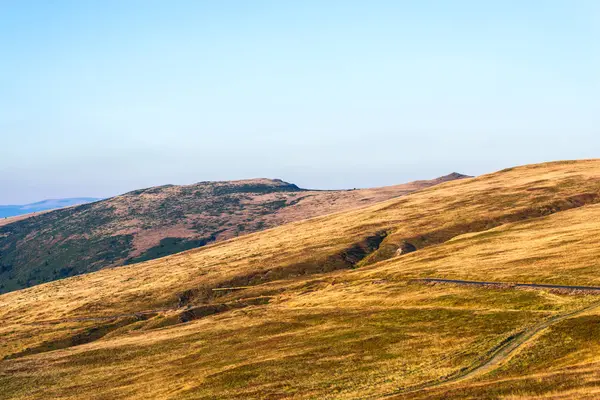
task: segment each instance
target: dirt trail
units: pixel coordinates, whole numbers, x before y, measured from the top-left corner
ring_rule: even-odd
[[[594,286],[578,286],[564,285],[542,284],[515,283],[505,282],[497,282],[475,281],[447,279],[431,278],[423,278],[414,280],[418,282],[433,283],[445,283],[480,286],[498,286],[530,288],[545,289],[574,290],[572,291],[585,291],[600,292],[600,287]]]
[[[428,382],[418,385],[401,389],[383,396],[385,398],[418,392],[424,390],[433,389],[471,379],[494,370],[510,360],[521,347],[534,340],[538,334],[552,325],[569,318],[577,316],[596,308],[600,307],[600,301],[597,301],[583,308],[554,316],[508,337],[489,351],[483,359],[478,361],[472,365],[453,374],[439,380]],[[600,291],[600,287],[530,284],[513,284],[509,286],[558,289]],[[498,282],[482,282],[427,278],[419,281],[479,285],[507,285],[506,283]]]
[[[441,379],[410,387],[400,389],[376,398],[388,398],[441,387],[473,378],[489,372],[499,367],[511,359],[521,347],[534,339],[541,332],[552,325],[566,319],[574,317],[596,308],[600,307],[600,300],[583,308],[554,316],[517,333],[510,335],[487,353],[482,359],[467,367]],[[443,283],[485,286],[510,287],[521,287],[543,289],[555,289],[594,292],[600,293],[600,287],[539,284],[526,284],[499,282],[472,281],[431,278],[424,278],[413,281],[427,283]],[[163,312],[183,310],[188,308],[177,307],[142,311],[134,313],[120,314],[105,316],[70,318],[32,322],[27,325],[44,324],[52,324],[68,322],[99,321],[127,317],[141,317],[145,315]],[[217,288],[220,289],[244,289],[241,287],[234,288]]]

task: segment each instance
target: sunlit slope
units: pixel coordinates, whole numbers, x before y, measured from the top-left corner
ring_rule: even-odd
[[[393,393],[399,388],[431,381],[467,367],[513,333],[552,315],[584,306],[592,300],[586,297],[548,296],[544,293],[452,287],[429,287],[396,282],[352,281],[339,277],[335,280],[311,281],[297,287],[289,287],[267,305],[228,312],[160,329],[152,329],[152,324],[161,322],[155,318],[148,321],[133,322],[127,329],[116,330],[100,340],[75,347],[7,360],[1,363],[0,385],[4,388],[6,398],[31,397],[38,398],[178,398],[201,399],[298,398],[361,399]],[[53,329],[78,329],[81,324],[63,323]]]
[[[89,204],[42,213],[30,214],[25,218],[14,218],[0,221],[0,294],[64,278],[92,272],[105,268],[133,264],[170,255],[216,242],[296,221],[365,206],[400,196],[441,183],[466,177],[460,174],[454,173],[436,179],[370,189],[319,191],[302,189],[293,184],[274,179],[255,179],[236,181],[206,182],[183,186],[170,185],[138,190]]]
[[[473,398],[502,395],[540,395],[570,389],[589,394],[596,382],[588,375],[600,355],[591,341],[594,335],[587,327],[597,311],[578,312],[600,301],[600,296],[577,293],[423,284],[409,279],[421,277],[441,277],[479,280],[544,282],[580,285],[600,285],[599,227],[600,161],[593,160],[525,166],[463,181],[449,183],[364,209],[304,221],[131,267],[101,271],[0,296],[0,358],[0,385],[4,398],[361,398],[395,395],[410,398],[473,392]],[[534,339],[507,356],[500,366],[475,377],[438,387],[464,371],[475,371],[502,343],[561,315],[569,316],[533,335],[553,346],[537,346]],[[551,374],[555,384],[533,386],[539,374]],[[407,242],[419,249],[409,254],[396,254]],[[503,383],[507,379],[524,382],[516,392]],[[575,338],[565,339],[571,329],[580,333]],[[591,387],[577,386],[589,378]],[[572,373],[565,386],[559,380]],[[146,315],[128,314],[153,310]]]
[[[211,288],[230,284],[257,283],[281,277],[344,267],[343,262],[331,259],[353,245],[381,232],[389,232],[378,249],[365,260],[390,257],[404,240],[411,240],[419,249],[471,231],[483,231],[510,221],[532,219],[544,215],[597,202],[600,197],[600,160],[591,160],[525,166],[480,177],[448,183],[366,208],[289,224],[263,232],[129,267],[117,268],[37,286],[0,297],[3,314],[13,313],[22,317],[41,318],[74,316],[109,311],[137,311],[143,309],[177,304],[179,292],[204,286]],[[44,309],[33,310],[30,305],[40,301],[49,303]]]
[[[425,251],[411,253],[399,258],[395,258],[376,264],[374,269],[379,277],[383,273],[389,273],[389,277],[403,279],[429,277],[483,281],[488,280],[527,283],[600,286],[600,204],[595,204],[554,214],[550,216],[514,223],[509,223],[483,232],[460,235],[448,241],[442,246],[431,247]]]

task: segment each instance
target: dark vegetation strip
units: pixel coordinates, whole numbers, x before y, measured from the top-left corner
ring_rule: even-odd
[[[231,290],[239,290],[269,282],[297,277],[330,272],[340,270],[357,268],[362,260],[377,250],[387,235],[387,231],[379,231],[337,253],[320,259],[285,265],[255,272],[245,275],[238,276],[228,280],[220,282],[216,288],[205,287],[201,285],[181,292],[177,294],[177,306],[182,307],[192,304],[207,303],[219,296],[227,293]]]
[[[124,327],[147,317],[134,316],[136,317],[113,317],[109,320],[115,320],[109,323],[89,328],[82,329],[73,334],[53,340],[43,342],[36,346],[22,350],[16,353],[5,356],[4,359],[14,359],[26,356],[48,352],[72,347],[93,342],[100,339],[115,330]]]
[[[33,322],[24,324],[25,325],[50,325],[71,322],[105,321],[118,319],[121,318],[136,318],[139,320],[143,320],[148,316],[152,316],[159,313],[171,311],[175,310],[175,308],[161,308],[163,309],[148,310],[131,313],[118,314],[105,316],[83,317],[69,318],[50,320],[46,320]]]
[[[95,321],[103,323],[92,327],[81,329],[72,334],[44,342],[37,345],[12,354],[7,355],[3,359],[14,359],[26,356],[64,349],[90,343],[101,339],[109,333],[140,321],[148,321],[166,312],[173,311],[181,311],[172,317],[164,318],[157,327],[163,327],[185,323],[212,315],[232,310],[268,304],[271,299],[268,295],[251,298],[225,303],[220,303],[203,305],[181,309],[171,308],[142,311],[134,313],[103,316],[71,318],[56,320],[37,321],[25,325],[37,325]]]

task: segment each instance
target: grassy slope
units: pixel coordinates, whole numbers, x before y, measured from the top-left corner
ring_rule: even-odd
[[[278,180],[257,179],[240,181],[204,182],[187,186],[165,186],[136,191],[90,204],[0,221],[0,293],[11,291],[58,279],[94,271],[106,267],[135,263],[165,256],[244,234],[262,230],[289,222],[375,203],[412,192],[448,180],[460,178],[457,173],[442,178],[374,189],[327,191],[302,190],[294,185]]]
[[[400,388],[440,380],[476,363],[505,339],[552,316],[575,310],[599,300],[597,296],[500,288],[496,289],[412,283],[408,279],[423,276],[485,280],[547,282],[585,285],[600,284],[597,270],[600,206],[594,204],[600,192],[600,161],[582,161],[521,167],[473,179],[449,183],[363,209],[298,222],[131,267],[124,267],[63,280],[0,296],[0,357],[7,357],[0,364],[0,397],[11,398],[310,398],[376,398]],[[594,342],[597,314],[593,312],[562,321],[545,330],[498,369],[470,380],[406,395],[411,398],[539,396],[561,391],[575,398],[590,395],[599,386],[595,369],[600,353]],[[388,232],[378,250],[360,261],[347,257],[354,245],[383,231]],[[104,320],[68,320],[74,318],[120,314],[163,308],[173,309],[141,317],[125,316]],[[420,250],[395,257],[395,249],[408,240]],[[181,324],[192,314],[205,315],[209,308],[222,312]],[[212,287],[251,286],[244,290],[212,291]]]

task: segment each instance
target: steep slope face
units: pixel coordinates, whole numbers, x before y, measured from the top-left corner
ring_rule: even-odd
[[[581,286],[600,286],[600,228],[600,159],[519,167],[476,178],[451,182],[368,207],[293,223],[156,260],[53,282],[0,296],[0,385],[4,398],[70,398],[293,399],[440,398],[541,398],[546,395],[564,398],[594,398],[600,389],[597,371],[600,348],[596,340],[600,323],[600,296],[576,290],[519,290],[501,282],[545,283]],[[494,286],[432,285],[415,279],[434,278],[498,281]],[[409,242],[417,251],[398,253]]]
[[[279,180],[262,179],[220,182],[203,182],[188,186],[165,186],[135,191],[103,201],[32,216],[0,227],[0,293],[112,266],[136,263],[203,246],[209,243],[299,220],[370,204],[402,195],[443,182],[463,178],[459,173],[437,179],[375,189],[336,191],[309,191]]]
[[[77,198],[55,199],[46,200],[30,204],[22,205],[0,205],[0,218],[6,218],[37,212],[61,208],[88,203],[100,200],[96,198],[89,198]]]

